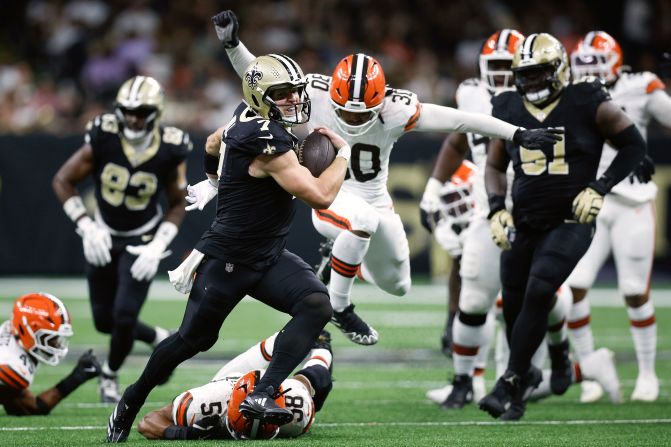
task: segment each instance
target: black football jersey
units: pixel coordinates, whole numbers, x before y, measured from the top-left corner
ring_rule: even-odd
[[[85,141],[91,145],[93,151],[95,192],[98,208],[105,223],[111,228],[119,232],[130,232],[141,227],[162,213],[158,197],[168,181],[172,181],[176,173],[176,167],[184,161],[192,147],[189,135],[176,127],[162,126],[154,130],[154,137],[149,147],[142,151],[137,151],[120,136],[121,129],[114,114],[104,114],[96,117],[88,123]]]
[[[216,218],[210,229],[202,237],[196,248],[208,255],[226,262],[237,263],[259,270],[274,263],[285,246],[294,213],[293,196],[282,188],[272,177],[256,178],[249,175],[248,168],[257,155],[282,154],[297,147],[297,138],[278,122],[264,119],[243,103],[236,110],[234,116],[224,131],[222,149],[219,157],[223,157],[219,181]]]
[[[511,141],[506,141],[506,150],[513,164],[515,174],[512,191],[513,203],[513,215],[516,225],[539,229],[546,229],[572,218],[572,201],[577,194],[595,179],[604,140],[596,124],[596,110],[601,103],[610,99],[608,92],[599,81],[573,83],[566,87],[555,105],[540,109],[524,103],[522,97],[517,92],[503,92],[492,99],[492,115],[517,126],[528,128],[555,127],[564,129],[563,140],[538,150],[530,150],[519,146]]]

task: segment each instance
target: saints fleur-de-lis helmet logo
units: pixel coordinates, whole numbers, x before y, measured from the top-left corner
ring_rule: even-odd
[[[245,80],[251,89],[255,89],[259,80],[261,80],[264,74],[259,70],[257,65],[255,65],[245,73]]]

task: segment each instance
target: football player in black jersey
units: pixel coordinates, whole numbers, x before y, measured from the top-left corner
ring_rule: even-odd
[[[497,382],[492,392],[479,401],[480,408],[503,420],[517,420],[524,415],[526,396],[541,380],[540,371],[529,363],[547,331],[547,317],[555,292],[566,279],[589,246],[594,232],[594,220],[601,207],[604,195],[638,166],[645,156],[646,144],[630,119],[613,103],[603,85],[596,79],[571,82],[568,60],[564,46],[548,33],[529,35],[516,50],[512,65],[517,92],[504,92],[493,98],[493,116],[526,128],[545,126],[564,129],[564,139],[541,149],[531,150],[511,142],[493,140],[489,143],[485,179],[490,205],[489,217],[493,240],[503,249],[500,270],[507,335],[511,349],[507,371]],[[618,154],[605,172],[597,180],[596,175],[604,139],[609,139],[618,150]],[[506,168],[512,160],[514,171],[512,213],[505,208]],[[554,369],[563,364],[566,376],[571,374],[566,343],[562,350],[551,354]]]
[[[150,326],[137,319],[158,266],[184,217],[184,200],[186,163],[185,159],[192,146],[188,134],[177,128],[159,125],[164,106],[164,93],[159,83],[151,77],[137,76],[126,81],[118,92],[114,112],[100,115],[87,124],[84,144],[61,167],[53,179],[53,188],[66,213],[75,224],[82,239],[87,266],[87,276],[94,323],[97,330],[111,335],[108,358],[103,365],[100,385],[101,401],[117,403],[120,398],[118,387],[118,372],[136,339],[155,346],[170,334],[166,329]],[[97,206],[94,219],[89,217],[75,186],[89,176],[93,176]],[[158,201],[164,191],[169,207],[165,213]]]
[[[344,179],[351,150],[344,140],[329,129],[318,129],[330,138],[338,151],[335,161],[316,179],[298,161],[296,153],[297,139],[291,131],[291,126],[308,121],[310,114],[310,101],[305,91],[306,82],[299,66],[285,55],[272,54],[255,58],[248,66],[242,79],[244,99],[225,128],[221,145],[207,144],[204,163],[207,179],[217,185],[217,212],[214,222],[195,247],[194,254],[177,269],[189,266],[187,277],[195,275],[183,320],[178,332],[170,336],[153,352],[144,371],[135,384],[129,386],[109,419],[107,441],[122,442],[126,440],[138,411],[155,385],[182,362],[199,352],[209,350],[215,343],[224,320],[246,294],[292,317],[277,336],[274,354],[265,374],[238,409],[248,418],[281,425],[293,420],[292,412],[275,404],[273,398],[281,383],[308,353],[313,341],[333,315],[328,293],[309,265],[284,248],[294,213],[294,197],[299,198],[313,208],[324,209],[332,203]]]

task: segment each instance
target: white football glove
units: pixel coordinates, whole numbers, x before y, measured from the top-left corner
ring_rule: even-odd
[[[439,221],[435,228],[434,235],[437,242],[453,259],[461,256],[463,244],[462,239],[466,231],[464,228],[458,235],[454,228],[454,222],[450,219],[443,218]]]
[[[431,177],[428,181],[420,203],[420,218],[422,226],[430,232],[433,232],[437,225],[440,219],[440,213],[439,211],[441,203],[440,198],[440,192],[443,185],[440,181],[435,178]]]
[[[582,224],[594,222],[603,204],[603,195],[590,187],[586,187],[575,197],[572,204],[573,212],[578,222]]]
[[[492,233],[492,239],[498,247],[504,250],[511,250],[511,244],[514,240],[515,229],[512,215],[507,210],[503,209],[496,212],[490,219],[490,229]]]
[[[197,209],[202,211],[207,204],[217,195],[218,187],[215,180],[209,178],[194,185],[187,185],[187,192],[186,201],[191,204],[184,208],[188,211]]]
[[[96,223],[89,216],[84,216],[77,221],[77,233],[82,237],[84,253],[85,258],[87,262],[95,266],[100,267],[104,266],[111,262],[111,256],[110,252],[112,245],[111,236],[108,229]]]
[[[133,278],[138,281],[150,281],[156,275],[160,261],[170,255],[170,251],[165,250],[174,237],[178,230],[176,225],[170,222],[163,222],[159,227],[152,241],[145,245],[131,246],[127,246],[126,249],[131,254],[138,256],[132,265],[130,271]]]

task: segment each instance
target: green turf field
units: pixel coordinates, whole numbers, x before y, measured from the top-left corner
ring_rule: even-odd
[[[657,308],[658,338],[657,372],[661,383],[661,399],[650,404],[628,402],[636,376],[636,363],[625,310],[618,306],[593,306],[593,319],[596,347],[607,346],[615,351],[626,403],[615,406],[605,400],[588,405],[578,403],[579,389],[574,387],[565,396],[530,404],[523,422],[499,423],[473,406],[459,412],[446,412],[424,398],[426,390],[443,385],[451,372],[450,364],[437,350],[444,319],[444,288],[418,287],[405,298],[385,296],[369,287],[356,286],[354,296],[361,314],[380,332],[380,344],[370,347],[355,346],[346,340],[329,325],[334,341],[334,389],[309,434],[297,439],[263,442],[263,445],[359,446],[518,445],[614,446],[671,445],[671,312],[669,290],[657,292],[662,298]],[[83,386],[46,417],[8,417],[0,409],[0,446],[98,445],[104,441],[106,422],[112,408],[98,403],[96,381],[91,381]],[[218,369],[221,363],[281,327],[287,318],[255,302],[244,300],[227,321],[214,348],[181,366],[167,385],[157,388],[150,396],[143,412],[162,407],[181,391],[207,381]],[[38,392],[54,384],[71,369],[77,356],[89,346],[102,355],[106,352],[106,338],[94,331],[87,300],[82,299],[82,288],[77,286],[69,297],[63,284],[55,288],[72,313],[75,331],[68,360],[57,367],[41,366],[32,389]],[[178,295],[155,288],[141,315],[146,322],[172,328],[179,324],[185,303]],[[127,384],[138,376],[149,352],[147,347],[138,343],[122,374],[122,384]],[[13,297],[5,289],[0,300],[0,316],[7,317]],[[129,438],[130,445],[161,442],[144,440],[136,431]],[[171,442],[170,445],[214,445],[207,440],[188,443]],[[614,304],[619,302],[614,292],[601,291],[602,298],[612,294]],[[488,375],[488,386],[492,385],[493,363]]]

